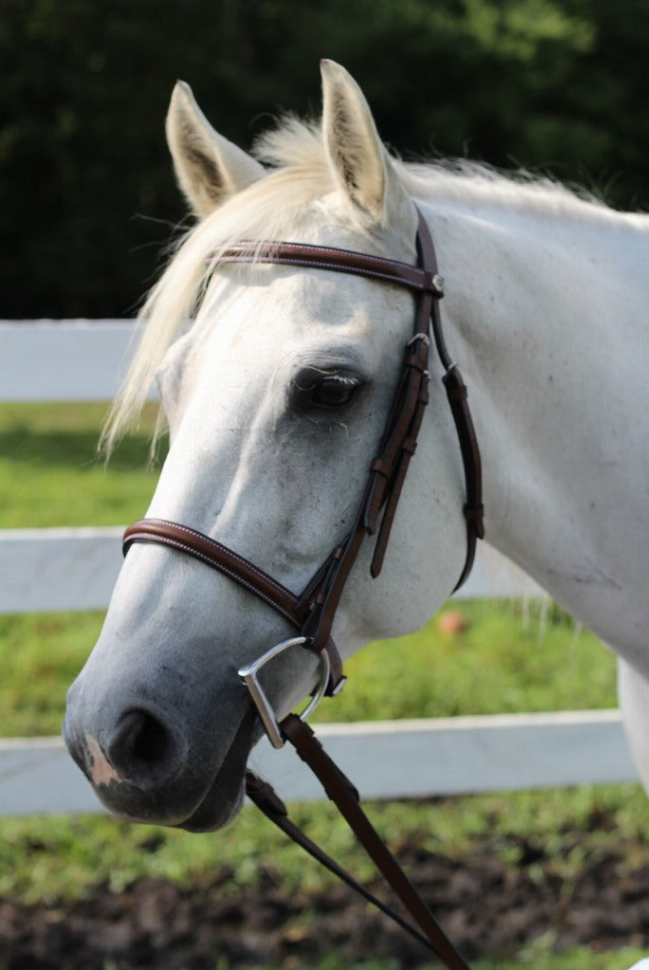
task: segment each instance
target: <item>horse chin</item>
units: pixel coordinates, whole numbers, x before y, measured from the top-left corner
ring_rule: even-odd
[[[194,833],[215,831],[228,825],[236,818],[244,803],[245,787],[245,772],[249,754],[256,737],[252,737],[248,718],[246,718],[236,736],[219,771],[203,799],[190,816],[173,826]]]
[[[209,791],[201,803],[192,815],[184,821],[177,823],[174,827],[193,833],[202,833],[215,831],[228,825],[234,820],[243,806],[245,787],[242,781],[235,793],[224,793],[219,777],[217,777]]]

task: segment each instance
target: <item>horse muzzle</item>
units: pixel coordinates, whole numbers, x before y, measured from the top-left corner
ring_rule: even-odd
[[[251,747],[260,731],[258,719],[249,704],[243,707],[238,727],[225,750],[206,753],[204,743],[192,742],[178,719],[150,702],[134,699],[119,711],[109,707],[89,710],[76,683],[70,690],[63,730],[64,738],[71,755],[87,777],[100,800],[111,813],[126,820],[187,828],[192,831],[212,830],[227,824],[237,813],[243,801],[245,769]]]

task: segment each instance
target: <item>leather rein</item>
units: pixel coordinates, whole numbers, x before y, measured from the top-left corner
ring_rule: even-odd
[[[375,256],[334,248],[283,242],[240,242],[217,254],[218,263],[270,263],[352,274],[410,289],[417,296],[413,334],[406,344],[400,377],[378,451],[370,465],[365,491],[352,529],[337,546],[298,596],[257,566],[210,537],[184,525],[160,519],[142,519],[125,530],[123,544],[125,554],[134,542],[155,542],[190,555],[237,582],[271,607],[294,627],[298,635],[277,645],[239,673],[250,692],[272,744],[280,748],[287,739],[312,769],[416,924],[412,925],[363,888],[290,821],[286,807],[272,788],[248,770],[246,777],[247,795],[265,814],[303,848],[440,957],[449,970],[468,970],[468,965],[444,933],[363,812],[357,791],[324,751],[305,721],[322,694],[335,695],[345,683],[340,656],[330,634],[346,581],[366,535],[377,535],[371,565],[372,578],[380,574],[402,488],[428,400],[429,352],[433,343],[445,373],[442,377],[460,445],[466,485],[465,515],[467,535],[466,559],[455,589],[464,584],[473,564],[477,540],[484,536],[480,453],[468,404],[466,386],[445,345],[439,309],[443,288],[431,235],[419,212],[416,266]],[[290,714],[278,723],[257,676],[260,669],[280,652],[298,645],[318,654],[322,668],[320,682],[307,709],[300,716]]]

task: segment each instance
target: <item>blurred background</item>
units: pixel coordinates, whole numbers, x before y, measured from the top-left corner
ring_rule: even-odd
[[[178,227],[190,225],[167,152],[163,124],[174,81],[187,80],[216,129],[246,149],[280,112],[320,114],[319,58],[327,56],[347,66],[366,92],[384,140],[408,160],[454,155],[577,183],[615,207],[646,210],[649,202],[649,70],[649,0],[128,0],[0,0],[0,319],[131,317],[161,268],[165,249]],[[227,831],[204,837],[92,815],[32,815],[0,817],[0,970],[301,970],[423,970],[427,957],[268,829],[261,817],[247,810]],[[482,970],[626,970],[649,949],[649,804],[640,786],[631,782],[373,804],[372,816],[450,932]],[[486,600],[451,604],[423,630],[406,639],[371,646],[350,661],[350,686],[323,719],[345,721],[616,708],[615,660],[596,640],[553,604]],[[106,469],[95,450],[106,407],[105,401],[3,399],[0,387],[0,531],[120,525],[142,516],[158,474],[146,464],[155,415],[149,411],[138,433],[122,442]],[[102,610],[0,615],[0,740],[58,735],[67,691],[100,631]],[[373,888],[371,869],[328,804],[296,806],[296,820]],[[24,367],[39,353],[54,374],[58,366],[34,337]],[[0,798],[13,785],[7,774],[0,781]]]
[[[383,138],[408,159],[455,154],[509,168],[519,166],[582,185],[617,208],[647,208],[649,135],[647,51],[649,44],[648,0],[429,0],[321,0],[316,4],[275,0],[0,0],[0,243],[2,247],[0,318],[131,316],[159,268],[160,251],[185,213],[166,152],[163,125],[170,92],[177,77],[189,81],[213,126],[245,148],[283,109],[310,115],[320,113],[318,60],[324,55],[340,61],[355,75],[370,101]]]

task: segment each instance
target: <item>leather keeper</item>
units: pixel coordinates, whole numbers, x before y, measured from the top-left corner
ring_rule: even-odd
[[[371,471],[375,472],[385,478],[389,478],[393,471],[392,463],[377,458],[370,464]]]
[[[417,440],[414,438],[408,438],[403,441],[401,446],[401,450],[405,451],[411,456],[415,454],[417,447]]]
[[[428,365],[427,355],[424,359],[419,354],[413,353],[408,355],[404,363],[406,367],[411,367],[422,372],[426,370]]]
[[[251,800],[267,814],[288,817],[288,811],[284,802],[277,794],[271,785],[263,780],[249,769],[246,773],[246,791]]]
[[[443,376],[442,380],[446,388],[447,395],[449,402],[462,400],[466,400],[468,396],[467,388],[457,368],[454,367]]]

